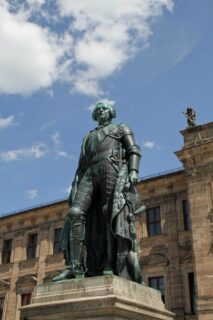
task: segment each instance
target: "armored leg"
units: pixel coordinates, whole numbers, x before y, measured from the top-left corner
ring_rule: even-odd
[[[71,207],[69,211],[68,215],[71,220],[70,241],[70,249],[72,258],[71,265],[72,269],[74,273],[75,277],[83,277],[84,274],[83,265],[84,241],[85,239],[85,213],[82,211],[77,207]]]
[[[82,277],[84,276],[83,259],[84,246],[85,234],[85,213],[78,208],[73,206],[69,209],[68,214],[68,218],[70,221],[69,244],[69,250],[70,250],[69,254],[70,258],[67,266],[65,270],[57,277],[53,278],[53,282],[63,281],[62,280]]]

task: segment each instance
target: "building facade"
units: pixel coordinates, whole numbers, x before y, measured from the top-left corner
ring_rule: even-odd
[[[183,169],[178,170],[143,179],[138,186],[142,201],[146,206],[146,212],[136,217],[136,223],[139,245],[140,265],[146,284],[161,291],[162,297],[167,309],[176,314],[176,320],[213,320],[213,314],[213,123],[195,127],[181,132],[184,138],[183,148],[176,153],[183,165]],[[19,307],[29,303],[33,290],[36,285],[48,282],[64,268],[63,254],[59,251],[59,238],[68,207],[67,202],[63,200],[0,217],[0,320],[19,320]]]

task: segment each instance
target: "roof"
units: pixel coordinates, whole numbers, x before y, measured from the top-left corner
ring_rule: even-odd
[[[42,208],[58,204],[62,203],[67,201],[67,198],[63,198],[61,199],[60,199],[44,203],[22,209],[10,212],[0,214],[0,219],[2,219],[11,216],[22,214],[26,212],[30,212],[34,210],[38,210]],[[163,177],[172,175],[177,174],[183,173],[184,169],[183,167],[179,167],[171,170],[165,171],[151,175],[143,177],[140,179],[140,183],[144,182],[145,181],[149,181],[154,179],[158,179]]]

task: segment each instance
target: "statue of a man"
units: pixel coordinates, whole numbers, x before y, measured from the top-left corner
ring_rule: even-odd
[[[139,198],[135,185],[138,181],[138,172],[141,155],[139,147],[136,145],[132,131],[126,124],[113,124],[111,120],[117,116],[114,106],[108,103],[97,103],[92,115],[93,119],[98,122],[98,127],[88,133],[83,140],[79,163],[69,198],[69,209],[62,233],[61,240],[61,246],[65,255],[66,270],[52,280],[55,281],[86,276],[90,277],[100,275],[113,274],[139,283],[143,282],[140,272],[137,250],[137,242],[134,221],[134,215],[144,210]]]
[[[196,124],[196,112],[190,107],[188,107],[186,111],[182,113],[186,116],[187,120],[188,129],[189,128],[194,127]]]

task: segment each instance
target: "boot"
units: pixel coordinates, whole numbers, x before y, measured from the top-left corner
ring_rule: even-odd
[[[73,267],[73,271],[75,279],[76,278],[84,278],[84,273],[83,266],[79,261],[75,260],[72,261]]]
[[[78,218],[78,220],[73,222],[70,234],[70,246],[71,258],[72,256],[71,262],[72,268],[74,275],[75,278],[83,278],[84,276],[83,258],[84,254],[84,249],[85,229],[85,219],[83,215]]]
[[[75,278],[75,275],[72,268],[70,267],[68,268],[66,268],[63,272],[58,275],[59,276],[54,277],[52,281],[55,282],[57,282],[69,279]]]

